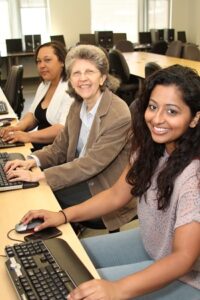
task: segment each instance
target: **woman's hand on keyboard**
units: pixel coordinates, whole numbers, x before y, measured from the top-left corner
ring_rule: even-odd
[[[25,170],[21,168],[19,168],[12,170],[8,170],[6,173],[6,175],[7,179],[11,182],[21,181],[32,182],[38,182],[40,180],[45,178],[45,177],[44,173],[40,171],[36,172],[28,171],[30,170]]]
[[[10,132],[13,132],[18,130],[20,129],[16,126],[10,126],[2,128],[0,130],[0,137],[4,139],[6,139],[9,135]]]
[[[29,132],[17,131],[9,131],[8,134],[4,135],[3,137],[3,141],[11,143],[22,142],[26,143],[31,142],[30,132],[29,134]]]
[[[65,220],[63,217],[63,214],[59,212],[54,212],[41,209],[42,210],[32,210],[26,213],[23,217],[20,222],[24,224],[28,224],[30,222],[34,219],[43,219],[44,221],[43,223],[34,228],[34,231],[39,231],[45,228],[50,227],[56,227],[63,224]]]
[[[4,168],[4,170],[6,173],[10,171],[18,169],[29,170],[33,168],[34,167],[36,167],[36,163],[34,159],[22,160],[17,159],[17,160],[8,161],[5,165]]]

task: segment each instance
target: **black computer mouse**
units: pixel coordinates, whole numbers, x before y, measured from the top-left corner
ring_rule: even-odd
[[[20,223],[16,224],[15,229],[16,232],[21,233],[28,233],[34,230],[34,228],[42,223],[43,223],[43,219],[42,219],[36,218],[38,219],[34,219],[32,220],[27,224]]]

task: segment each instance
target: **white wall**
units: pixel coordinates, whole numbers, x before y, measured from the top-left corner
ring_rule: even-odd
[[[90,33],[90,23],[91,15],[90,4],[90,0],[49,0],[50,30],[50,35],[57,34],[64,34],[66,43],[68,47],[75,45],[79,39],[79,33]],[[199,15],[200,9],[200,0],[172,0],[172,12],[171,27],[175,29],[175,32],[185,30],[188,41],[200,45],[200,19]]]
[[[49,0],[49,4],[50,26],[50,35],[63,34],[65,38],[65,41],[68,47],[75,45],[79,40],[79,33],[90,33],[90,0]]]
[[[198,0],[172,0],[172,22],[171,27],[175,29],[177,33],[177,31],[185,30],[186,31],[186,35],[188,42],[192,42],[198,44],[196,45],[200,45],[200,19],[199,15],[200,9],[200,1]]]

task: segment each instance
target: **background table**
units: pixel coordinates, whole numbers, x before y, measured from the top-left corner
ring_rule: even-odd
[[[130,70],[130,73],[137,76],[141,78],[145,77],[144,69],[145,71],[145,64],[149,62],[155,62],[161,66],[162,68],[170,66],[176,64],[181,64],[179,65],[190,67],[196,70],[200,76],[200,62],[198,61],[189,60],[181,58],[171,57],[165,55],[161,55],[147,52],[139,52],[135,51],[137,52],[133,52],[123,53],[123,54],[126,60]]]

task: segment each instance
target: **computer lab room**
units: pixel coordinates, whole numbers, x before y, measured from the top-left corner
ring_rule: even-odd
[[[50,0],[0,0],[0,222],[1,226],[0,245],[0,299],[5,300],[129,300],[200,300],[200,29],[199,22],[200,0]]]

